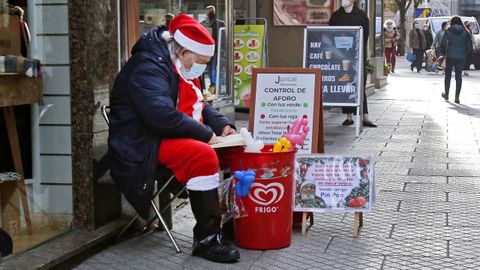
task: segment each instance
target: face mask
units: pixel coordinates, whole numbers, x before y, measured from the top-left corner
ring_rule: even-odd
[[[415,25],[415,29],[420,29],[419,25]]]
[[[183,71],[182,73],[184,77],[184,78],[192,80],[193,79],[199,77],[203,74],[205,70],[207,65],[205,64],[201,64],[193,63],[192,68],[191,66],[190,71]]]
[[[198,64],[194,62],[192,66],[189,71],[185,71],[181,62],[179,59],[177,59],[176,64],[177,68],[181,73],[182,76],[186,79],[192,80],[202,75],[206,68],[206,64]]]
[[[347,8],[351,6],[352,5],[351,0],[343,0],[341,1],[341,5],[343,8]]]

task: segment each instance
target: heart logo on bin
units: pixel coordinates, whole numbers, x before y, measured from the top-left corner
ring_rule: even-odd
[[[266,206],[275,203],[279,202],[282,198],[284,194],[284,188],[282,184],[278,183],[271,183],[266,185],[259,183],[252,183],[251,191],[248,196],[251,200],[260,205]]]

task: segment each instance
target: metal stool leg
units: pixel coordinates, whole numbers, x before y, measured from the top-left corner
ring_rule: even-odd
[[[160,208],[160,213],[163,214],[171,205],[176,198],[185,191],[186,187],[183,187],[180,191],[175,194],[170,200],[168,204],[164,206],[162,205],[160,205],[161,209]],[[150,219],[143,228],[144,231],[148,230],[149,226],[158,218],[155,216],[151,218]]]
[[[150,202],[157,216],[171,241],[175,248],[177,253],[181,253],[181,251],[178,246],[175,239],[174,238],[167,226],[158,208],[155,204],[153,200]]]

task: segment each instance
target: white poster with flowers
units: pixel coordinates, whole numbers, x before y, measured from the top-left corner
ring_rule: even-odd
[[[375,200],[374,161],[372,155],[360,156],[331,156],[316,154],[310,154],[308,155],[296,155],[295,160],[295,194],[294,211],[299,212],[323,212],[338,211],[361,212],[367,212],[371,210]]]

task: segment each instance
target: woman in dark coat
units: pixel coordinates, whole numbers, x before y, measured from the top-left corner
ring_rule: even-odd
[[[450,22],[450,27],[446,31],[443,37],[441,45],[443,55],[446,56],[445,82],[445,90],[442,94],[442,96],[448,102],[452,70],[455,69],[456,90],[455,95],[455,103],[459,104],[460,102],[459,98],[462,85],[462,71],[464,67],[467,56],[472,52],[472,41],[471,36],[459,17],[455,15]]]
[[[111,111],[108,143],[111,175],[125,196],[143,219],[148,218],[158,163],[162,164],[172,170],[177,180],[185,184],[189,194],[193,214],[197,222],[194,228],[193,255],[220,262],[227,262],[239,259],[239,251],[233,247],[222,242],[220,232],[220,214],[217,188],[219,183],[218,168],[218,159],[210,144],[217,142],[217,135],[227,135],[235,132],[233,124],[225,117],[203,100],[198,77],[202,74],[215,49],[215,44],[207,30],[192,18],[182,14],[171,20],[168,31],[162,31],[158,26],[142,36],[133,48],[131,57],[116,78],[110,100]]]
[[[412,72],[415,66],[417,68],[417,72],[420,72],[422,68],[423,59],[424,51],[426,47],[426,38],[424,34],[424,31],[420,29],[420,26],[418,22],[414,22],[412,26],[414,28],[409,32],[409,36],[410,48],[413,52],[415,56],[415,61],[410,65]]]

